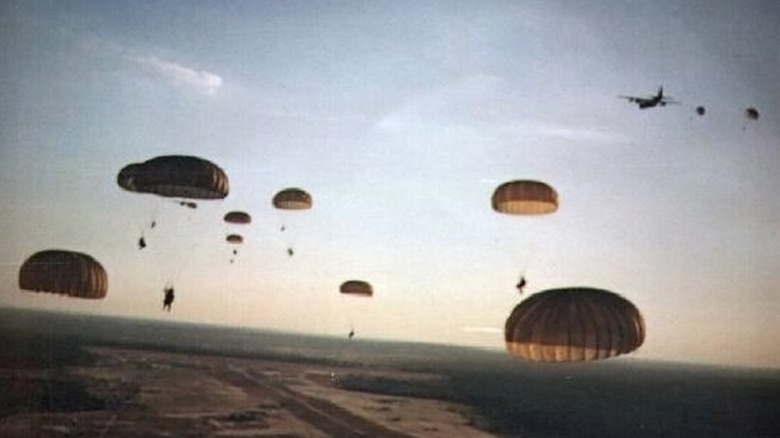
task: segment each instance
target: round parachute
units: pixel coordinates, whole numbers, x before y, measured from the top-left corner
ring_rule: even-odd
[[[225,214],[224,219],[225,222],[235,224],[251,224],[251,217],[248,213],[240,211],[232,211]]]
[[[237,234],[230,234],[226,236],[226,241],[233,244],[242,244],[244,240],[242,236]]]
[[[700,106],[696,107],[695,111],[698,116],[704,116],[706,112],[706,110],[704,106]]]
[[[150,193],[165,197],[200,199],[221,199],[226,197],[229,192],[228,177],[222,169],[210,161],[197,157],[172,155],[156,157],[142,163],[133,163],[122,168],[117,177],[117,182],[120,187],[129,191],[141,193]]]
[[[348,280],[341,284],[340,289],[340,294],[347,294],[351,295],[371,297],[373,294],[372,286],[367,282],[360,280]]]
[[[602,359],[631,352],[642,345],[645,335],[643,318],[638,310],[631,302],[612,292],[591,288],[577,287],[548,290],[534,294],[516,306],[507,320],[505,327],[505,338],[507,351],[514,356],[533,362],[570,362]]]
[[[515,215],[535,215],[546,214],[554,212],[558,209],[558,196],[556,191],[550,186],[543,182],[531,180],[515,180],[503,184],[497,187],[492,196],[492,207],[496,212]]]
[[[758,120],[760,115],[757,109],[753,107],[749,107],[744,110],[744,114],[747,119],[752,120]]]
[[[304,210],[312,208],[313,203],[311,195],[304,190],[297,188],[288,188],[283,190],[282,190],[275,195],[272,200],[273,206],[278,209],[287,210]]]
[[[20,289],[36,292],[46,292],[65,295],[72,297],[90,299],[101,299],[106,296],[108,287],[107,273],[100,263],[90,256],[79,252],[60,250],[45,250],[36,253],[29,257],[21,266],[18,280]]]
[[[293,220],[292,216],[298,216],[301,211],[311,209],[313,202],[311,195],[303,189],[297,188],[286,188],[275,194],[272,200],[273,206],[277,209],[280,222],[280,231],[284,232]],[[295,254],[294,243],[296,239],[295,232],[288,232],[284,234],[287,247],[287,255],[291,257]],[[293,226],[289,228],[297,228]]]

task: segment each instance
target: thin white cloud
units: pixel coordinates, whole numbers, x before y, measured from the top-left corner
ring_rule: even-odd
[[[386,131],[397,131],[409,128],[428,129],[434,127],[450,129],[456,126],[474,126],[492,122],[501,117],[497,102],[502,100],[500,96],[503,80],[498,76],[484,72],[475,72],[454,77],[429,89],[422,89],[406,97],[377,121],[376,128]]]
[[[130,59],[138,63],[175,84],[175,85],[196,91],[203,94],[210,95],[214,95],[223,85],[223,79],[218,75],[202,70],[198,70],[172,62],[163,60],[156,57],[131,57]]]
[[[475,333],[492,334],[499,333],[503,333],[503,329],[496,327],[463,327],[462,329],[466,332]]]
[[[609,143],[623,142],[627,141],[626,137],[618,133],[596,128],[572,127],[557,125],[548,125],[540,124],[528,130],[544,137],[550,137],[576,141],[583,141]]]

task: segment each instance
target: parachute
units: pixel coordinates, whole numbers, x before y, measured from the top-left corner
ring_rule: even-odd
[[[273,206],[278,209],[287,210],[304,210],[312,208],[313,203],[311,195],[304,190],[297,188],[288,188],[283,190],[282,190],[275,195],[272,200]]]
[[[373,296],[373,290],[371,285],[367,282],[360,280],[348,280],[341,284],[340,289],[340,293],[343,294],[358,296],[369,297]]]
[[[236,234],[231,234],[227,235],[225,240],[229,243],[235,245],[239,245],[243,244],[244,241],[243,236]],[[238,253],[238,249],[233,249],[232,253],[235,257]],[[233,263],[235,259],[231,259],[230,262]]]
[[[237,234],[231,234],[227,236],[226,235],[226,240],[228,243],[235,244],[242,244],[244,240],[242,236]]]
[[[191,200],[219,200],[227,197],[229,190],[228,176],[220,167],[208,160],[194,156],[176,155],[168,155],[155,157],[143,162],[127,164],[117,173],[116,182],[122,189],[134,193],[155,195],[194,211],[199,206]],[[182,250],[179,254],[156,254],[160,259],[157,264],[167,281],[172,283],[181,273],[194,250],[197,240],[186,239],[190,246],[186,252]],[[162,203],[158,202],[148,224],[140,231],[139,247],[152,246],[145,233],[158,225],[157,209]],[[173,230],[185,234],[183,229],[174,228]],[[184,238],[175,241],[185,242]],[[168,237],[172,239],[171,234],[167,233]]]
[[[237,224],[251,224],[251,217],[248,213],[240,211],[232,211],[225,214],[223,219],[226,223]]]
[[[245,225],[251,223],[251,217],[248,213],[240,211],[232,211],[225,214],[223,218],[225,222],[231,224]],[[236,234],[231,234],[226,237],[226,241],[233,244],[243,244],[243,236]],[[238,254],[237,248],[232,250],[234,256]],[[231,263],[235,262],[231,258]]]
[[[494,192],[491,199],[492,207],[496,212],[514,215],[538,215],[552,213],[558,209],[558,196],[556,191],[550,186],[543,182],[531,180],[515,180],[503,184],[497,187]]]
[[[299,188],[287,188],[276,193],[272,199],[272,203],[275,208],[280,211],[286,211],[297,212],[310,209],[313,205],[313,200],[310,194],[304,190]],[[293,242],[295,238],[289,233],[286,234],[287,254],[291,257],[294,255]],[[291,218],[286,212],[284,220],[280,217],[281,224],[280,229],[283,233],[288,227],[288,223]]]
[[[549,214],[557,211],[559,204],[556,190],[544,182],[533,180],[516,180],[503,183],[494,190],[491,200],[491,205],[494,211],[502,214],[518,216],[537,216]],[[536,246],[534,242],[534,234],[527,225],[524,229],[524,241],[520,242],[515,224],[502,226],[504,234],[500,241],[510,246],[515,258],[514,262],[519,266],[518,285],[518,291],[522,293],[522,287],[519,287],[524,278]],[[523,257],[518,256],[522,251]],[[517,250],[523,248],[521,252]]]
[[[531,296],[515,307],[505,324],[505,338],[507,351],[514,356],[531,362],[570,362],[603,359],[631,352],[642,346],[645,335],[644,321],[638,309],[629,301],[617,294],[606,290],[583,287],[573,287],[542,291]]]
[[[749,107],[744,110],[744,116],[746,120],[745,124],[742,127],[742,131],[746,130],[747,126],[748,123],[755,122],[759,119],[760,115],[757,109],[753,107]]]
[[[192,156],[169,155],[156,157],[141,163],[133,163],[122,168],[117,176],[117,184],[122,188],[132,192],[153,194],[164,197],[199,199],[223,199],[229,194],[229,185],[228,178],[224,171],[215,164],[207,160]]]
[[[706,112],[706,110],[704,106],[700,106],[696,107],[695,111],[698,116],[704,116]]]
[[[107,295],[108,283],[107,273],[101,264],[89,255],[78,252],[52,249],[38,252],[29,257],[21,266],[18,279],[20,289],[35,292],[46,292],[79,298],[92,299],[102,299]]]
[[[358,280],[349,280],[341,283],[339,290],[343,296],[366,297],[373,297],[373,289],[369,282]],[[350,315],[350,329],[348,337],[351,341],[355,334],[354,325],[352,321],[354,317]],[[347,312],[353,314],[356,312]]]

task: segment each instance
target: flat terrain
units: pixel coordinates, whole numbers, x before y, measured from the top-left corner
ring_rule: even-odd
[[[0,418],[0,436],[7,437],[275,437],[442,437],[464,436],[473,437],[492,436],[475,428],[471,423],[474,414],[464,406],[455,403],[408,397],[373,394],[341,389],[338,382],[343,378],[389,379],[411,383],[441,378],[433,375],[397,371],[309,364],[104,347],[89,347],[85,350],[92,356],[90,363],[66,367],[55,372],[46,369],[6,368],[2,370],[6,378],[14,383],[15,390],[35,396],[42,388],[50,392],[44,397],[52,397],[51,385],[59,382],[83,392],[81,399],[68,401],[68,412],[21,412]]]
[[[650,362],[626,358],[588,363],[547,365],[521,362],[502,352],[448,346],[327,337],[155,321],[53,313],[0,308],[0,437],[353,437],[551,437],[656,438],[698,436],[732,438],[780,436],[780,371]]]

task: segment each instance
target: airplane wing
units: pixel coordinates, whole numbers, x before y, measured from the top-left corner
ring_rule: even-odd
[[[633,96],[618,95],[620,96],[616,96],[620,98],[626,99],[630,102],[638,102],[642,100],[645,100],[645,98]]]

